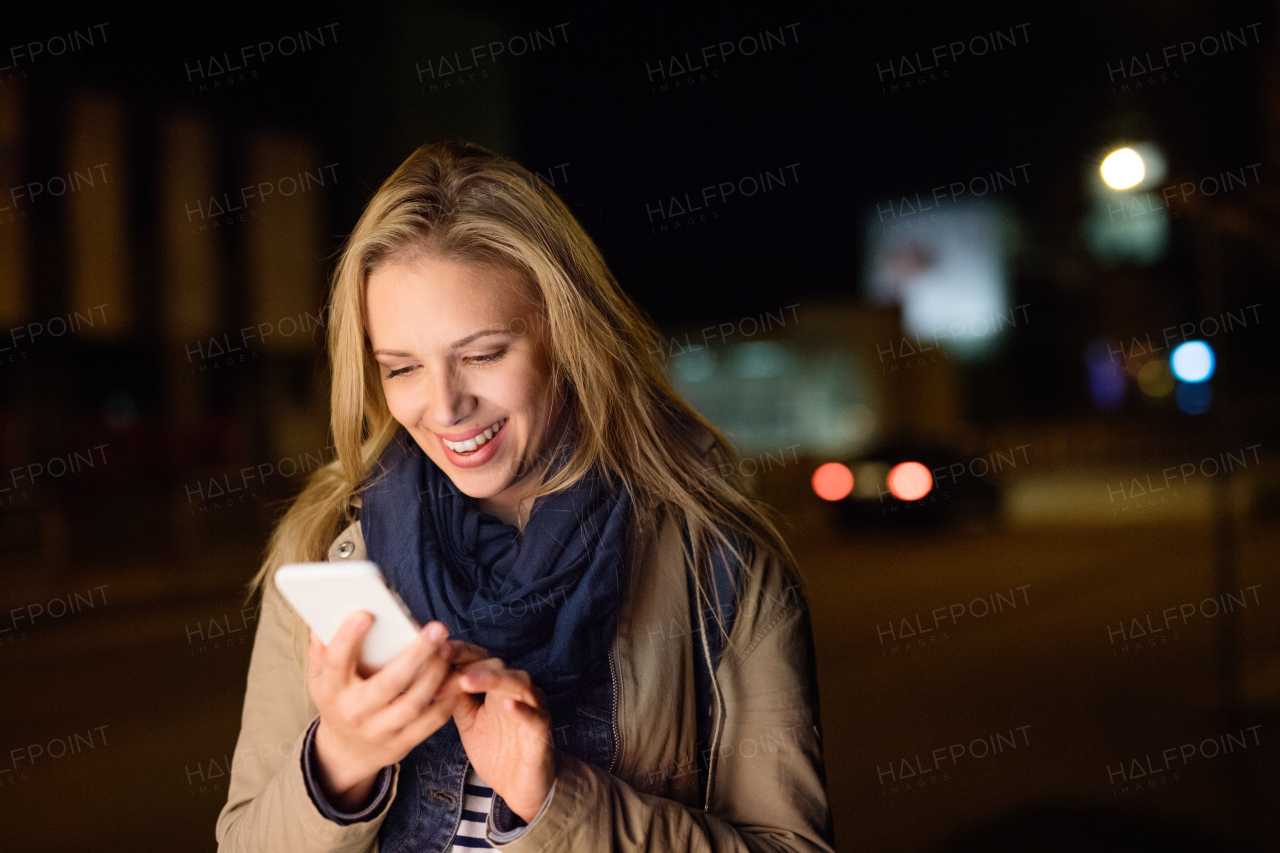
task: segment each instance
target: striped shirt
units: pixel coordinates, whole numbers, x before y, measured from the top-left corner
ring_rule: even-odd
[[[486,821],[491,809],[494,793],[469,765],[464,784],[464,794],[461,820],[451,848],[452,853],[465,853],[478,848],[493,849],[486,837]]]

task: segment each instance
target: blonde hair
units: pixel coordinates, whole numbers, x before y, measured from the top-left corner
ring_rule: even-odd
[[[642,309],[621,289],[597,248],[560,198],[542,181],[518,164],[472,144],[446,142],[419,147],[377,190],[345,244],[332,279],[327,347],[331,372],[331,428],[337,459],[314,473],[273,532],[264,565],[249,584],[250,597],[282,563],[323,560],[331,540],[355,518],[351,503],[399,426],[389,412],[365,329],[365,284],[370,273],[380,265],[426,252],[459,262],[495,265],[514,271],[525,282],[548,336],[553,375],[550,387],[578,436],[570,457],[553,477],[544,477],[525,500],[567,489],[598,464],[609,484],[621,481],[630,489],[638,531],[655,531],[662,512],[670,511],[689,528],[693,554],[688,554],[704,604],[714,580],[709,564],[714,551],[747,567],[760,547],[778,559],[792,576],[799,576],[792,555],[774,521],[775,511],[748,495],[738,474],[737,454],[723,434],[688,405],[671,386],[655,354],[663,351],[663,339]],[[696,445],[701,427],[714,439],[709,457]]]

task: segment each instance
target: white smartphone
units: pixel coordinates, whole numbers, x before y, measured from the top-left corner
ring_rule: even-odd
[[[343,563],[329,562],[299,563],[284,565],[276,572],[275,583],[284,597],[325,644],[329,644],[341,625],[351,613],[361,610],[371,613],[375,619],[363,642],[360,661],[368,671],[374,671],[387,664],[414,639],[420,629],[401,599],[387,585],[378,567],[371,561],[352,561]]]

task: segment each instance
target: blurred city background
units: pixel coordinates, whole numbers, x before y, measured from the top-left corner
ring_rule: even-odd
[[[293,10],[88,5],[5,9],[0,59],[0,830],[10,850],[213,850],[258,612],[243,597],[273,523],[312,470],[329,461],[324,295],[334,256],[372,192],[419,143],[469,139],[517,159],[559,192],[668,341],[659,358],[683,394],[737,442],[744,481],[782,512],[808,586],[816,636],[829,789],[840,850],[1275,850],[1280,843],[1276,777],[1280,692],[1280,411],[1275,296],[1280,277],[1280,55],[1273,4],[1137,1],[1043,9],[1010,4],[912,4],[872,9],[803,3],[622,11],[598,4],[320,3]]]

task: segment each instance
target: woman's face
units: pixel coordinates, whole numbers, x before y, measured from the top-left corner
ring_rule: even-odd
[[[367,328],[390,412],[462,492],[476,499],[480,509],[516,525],[520,497],[534,484],[546,461],[552,417],[550,394],[551,370],[544,326],[515,274],[499,267],[459,263],[426,253],[407,261],[386,263],[369,274],[367,284]]]

